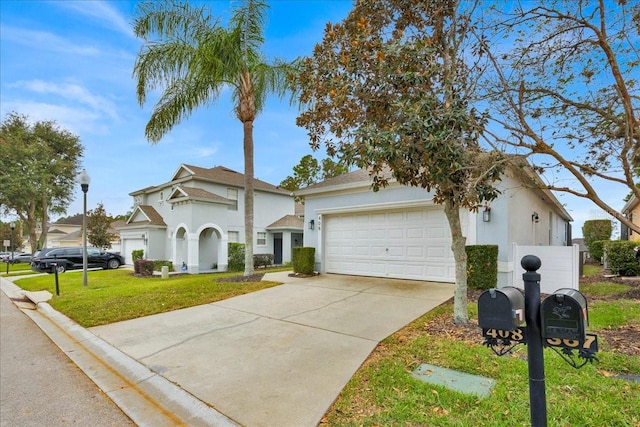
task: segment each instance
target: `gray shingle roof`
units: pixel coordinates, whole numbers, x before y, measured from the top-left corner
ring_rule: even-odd
[[[296,215],[286,215],[265,228],[269,230],[276,229],[297,229],[302,230],[304,227],[304,223],[303,219]]]

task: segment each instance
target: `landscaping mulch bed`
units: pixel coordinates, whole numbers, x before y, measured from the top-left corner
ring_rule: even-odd
[[[218,278],[214,281],[219,282],[260,282],[265,274],[263,273],[259,273],[248,276],[238,275],[227,277],[222,278]]]
[[[483,343],[483,338],[475,320],[465,325],[455,325],[453,321],[453,307],[447,314],[437,317],[424,326],[423,331],[430,335],[476,343]],[[640,325],[628,325],[622,328],[598,330],[597,335],[608,344],[613,352],[633,356],[640,356]],[[612,297],[607,297],[608,300],[615,299],[631,299],[640,301],[640,279],[635,279],[615,277],[592,276],[579,279],[581,283],[606,281],[625,284],[632,287],[629,291]],[[475,304],[482,291],[478,290],[468,290],[468,304]],[[604,298],[591,296],[587,294],[585,296],[589,302]],[[453,306],[453,298],[445,303]]]

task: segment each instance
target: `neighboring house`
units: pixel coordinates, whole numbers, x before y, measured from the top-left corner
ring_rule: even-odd
[[[635,225],[640,225],[640,201],[634,196],[632,196],[622,209],[621,214],[625,216],[632,221]],[[621,240],[640,241],[640,234],[639,234],[628,228],[625,224],[621,224]]]
[[[83,236],[82,232],[83,214],[77,214],[72,216],[59,220],[49,226],[49,230],[47,236],[47,241],[44,247],[71,247],[83,245]],[[118,253],[120,250],[120,241],[119,236],[111,242],[110,252]],[[113,222],[110,227],[110,232],[117,234],[116,227],[122,222]]]
[[[432,194],[423,189],[401,185],[391,179],[389,186],[376,192],[371,189],[371,180],[367,170],[359,170],[298,190],[295,195],[304,197],[307,228],[304,235],[304,246],[316,247],[316,270],[320,272],[447,282],[455,282],[455,265],[452,251],[450,230],[442,206],[433,203]],[[503,194],[476,213],[461,209],[461,222],[467,245],[494,244],[499,246],[498,262],[499,286],[510,285],[520,261],[514,259],[514,244],[531,246],[548,245],[567,246],[571,240],[570,216],[550,191],[541,189],[542,181],[529,166],[508,168],[497,186]],[[483,215],[486,208],[489,215]]]
[[[75,215],[60,219],[49,226],[47,237],[44,247],[61,247],[82,246],[82,228],[83,218],[82,214],[77,214]]]
[[[184,262],[190,273],[215,270],[224,271],[228,264],[228,242],[245,243],[244,216],[244,175],[225,167],[205,168],[182,164],[166,183],[129,193],[134,199],[134,211],[124,226],[119,228],[122,244],[122,253],[127,263],[132,263],[132,250],[144,250],[144,258],[170,260],[178,270]],[[303,222],[300,212],[296,213],[296,205],[292,194],[288,191],[254,178],[254,229],[253,242],[254,254],[274,254],[274,263],[279,264],[291,261],[293,247],[302,246]]]

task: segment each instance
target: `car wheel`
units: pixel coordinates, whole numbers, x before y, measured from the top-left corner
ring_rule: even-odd
[[[107,269],[116,269],[120,267],[120,262],[116,259],[112,259],[108,261],[107,265]]]
[[[64,273],[66,270],[66,266],[64,265],[59,265],[55,267],[57,268],[56,269],[59,274],[62,273]]]

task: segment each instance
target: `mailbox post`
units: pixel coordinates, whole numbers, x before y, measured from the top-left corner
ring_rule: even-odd
[[[532,427],[547,427],[547,418],[544,363],[544,347],[551,348],[573,367],[579,369],[587,363],[597,360],[596,354],[598,350],[597,336],[586,332],[588,321],[587,301],[583,294],[574,289],[562,288],[547,297],[541,304],[540,285],[541,276],[537,271],[541,265],[541,260],[532,254],[521,258],[521,266],[527,271],[523,273],[524,297],[521,291],[514,287],[504,287],[483,292],[478,299],[478,326],[482,328],[485,344],[500,356],[508,353],[517,344],[527,344],[529,381],[530,415]],[[579,364],[573,356],[577,350],[577,359],[583,359]],[[520,326],[523,319],[523,312],[526,326]]]
[[[529,379],[530,415],[532,427],[547,427],[546,393],[545,386],[544,357],[543,346],[540,328],[540,275],[537,271],[541,265],[540,259],[533,255],[527,255],[521,259],[521,265],[526,271],[523,275],[525,294],[525,317],[527,326],[526,330]]]

